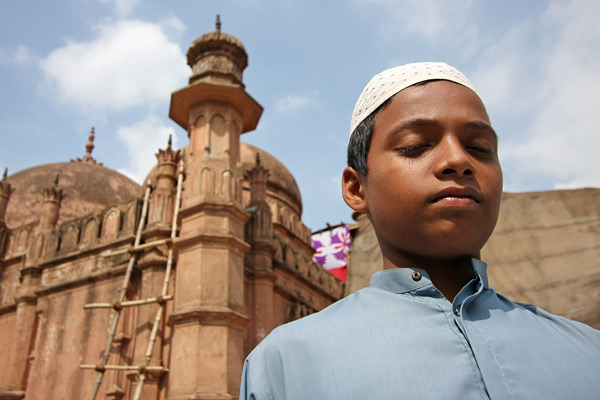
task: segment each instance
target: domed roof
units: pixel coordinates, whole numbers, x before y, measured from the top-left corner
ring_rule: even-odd
[[[117,204],[128,201],[140,196],[141,188],[138,184],[118,172],[95,163],[78,161],[78,162],[48,164],[26,169],[9,176],[7,180],[14,190],[8,202],[6,213],[6,224],[12,229],[39,220],[41,213],[43,198],[43,190],[52,187],[58,174],[59,178],[58,189],[62,189],[64,195],[59,213],[58,224],[99,211],[110,205]]]
[[[241,141],[240,148],[241,158],[244,171],[252,169],[256,164],[256,155],[258,152],[260,159],[260,164],[269,171],[269,175],[267,184],[270,191],[277,193],[285,194],[298,208],[299,216],[302,212],[302,201],[300,191],[296,182],[290,171],[275,157],[269,153],[259,148]]]

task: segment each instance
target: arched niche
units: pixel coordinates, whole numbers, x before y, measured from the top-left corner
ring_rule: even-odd
[[[85,222],[82,230],[81,243],[89,244],[94,242],[97,240],[99,232],[99,223],[96,218],[92,218]]]
[[[210,146],[209,137],[208,133],[206,129],[206,119],[203,114],[198,114],[195,118],[190,126],[190,144],[191,156],[195,156],[208,157]]]
[[[284,257],[283,256],[283,246],[281,240],[281,238],[277,237],[276,236],[274,241],[273,239],[273,245],[275,250],[274,255],[275,259],[283,261]]]
[[[298,269],[298,264],[296,255],[291,246],[286,246],[285,255],[285,261],[288,267],[295,270]]]
[[[137,206],[138,202],[135,200],[130,202],[127,208],[125,218],[123,225],[123,230],[129,233],[135,233],[136,229]]]
[[[221,177],[221,188],[220,193],[224,196],[231,197],[233,193],[233,177],[231,172],[232,171],[226,170],[222,172]]]
[[[239,147],[239,141],[238,139],[241,134],[240,124],[234,119],[230,123],[231,148],[229,150],[229,155],[232,161],[236,163],[240,161],[241,159]]]
[[[199,188],[201,194],[215,194],[215,175],[213,170],[209,166],[204,166],[199,173]]]
[[[121,214],[120,210],[112,208],[105,214],[102,225],[102,237],[107,238],[116,237],[121,227]]]
[[[79,238],[80,230],[78,225],[74,223],[69,223],[64,229],[61,241],[61,250],[66,251],[75,249],[79,243]]]
[[[219,114],[217,114],[212,117],[210,124],[210,138],[209,142],[210,148],[210,158],[215,159],[223,159],[227,157],[229,152],[229,142],[227,132],[225,119]]]

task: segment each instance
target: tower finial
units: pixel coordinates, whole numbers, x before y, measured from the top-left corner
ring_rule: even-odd
[[[216,30],[217,32],[221,32],[221,23],[220,16],[221,15],[217,14],[216,19]]]
[[[7,178],[8,169],[6,166],[3,174],[3,180],[6,180]]]
[[[101,163],[97,163],[97,161],[93,158],[91,154],[94,148],[94,144],[93,144],[95,137],[95,129],[96,128],[92,127],[85,147],[86,149],[86,153],[83,157],[82,159],[78,158],[75,160],[71,160],[71,162],[84,162],[94,164],[102,165]]]
[[[172,134],[169,134],[168,145],[169,150],[172,146]]]
[[[58,187],[59,181],[59,174],[57,174],[54,182],[54,186],[57,187]]]
[[[93,142],[95,137],[94,133],[95,133],[94,127],[92,127],[90,133],[87,144],[86,145],[86,157],[90,157],[91,159],[91,154],[94,147]]]

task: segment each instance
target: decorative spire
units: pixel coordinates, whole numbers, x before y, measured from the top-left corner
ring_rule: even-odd
[[[0,229],[2,228],[2,224],[5,218],[6,209],[10,196],[14,190],[10,184],[7,180],[7,168],[5,168],[2,180],[0,180]]]
[[[216,31],[220,33],[221,31],[221,23],[220,16],[221,15],[217,14],[216,19]]]
[[[59,182],[59,174],[57,174],[54,182],[54,187],[56,187],[57,189]]]
[[[163,164],[172,164],[173,169],[172,173],[174,178],[176,171],[176,164],[178,163],[181,151],[181,150],[174,151],[172,148],[172,136],[170,133],[168,141],[168,145],[166,149],[159,149],[156,154],[159,164],[159,168]]]
[[[94,148],[95,131],[94,127],[92,127],[85,147],[86,149],[86,153],[83,158],[78,158],[75,160],[71,160],[71,162],[83,162],[95,164],[102,165],[102,163],[97,163],[96,159],[93,158],[91,154]]]
[[[94,134],[95,132],[94,127],[92,127],[90,133],[87,144],[86,145],[86,154],[84,157],[84,161],[85,161],[92,158],[91,155],[92,151],[94,148],[93,142],[95,137]]]

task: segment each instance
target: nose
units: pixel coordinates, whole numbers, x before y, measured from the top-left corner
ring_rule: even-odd
[[[436,168],[436,176],[441,179],[452,177],[465,177],[467,178],[474,177],[476,172],[471,156],[457,138],[447,138],[438,144],[439,148],[438,161]]]

